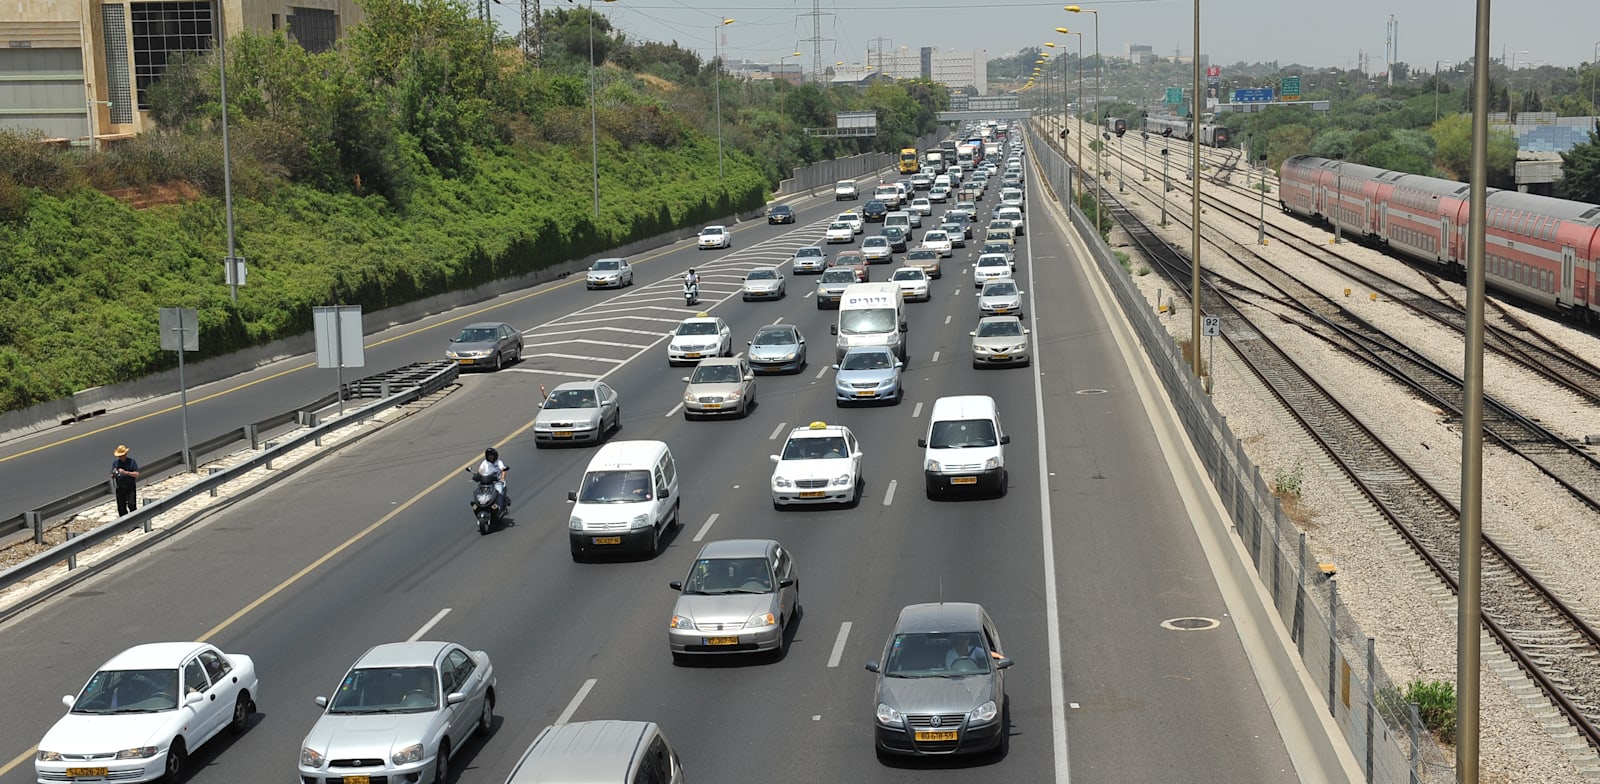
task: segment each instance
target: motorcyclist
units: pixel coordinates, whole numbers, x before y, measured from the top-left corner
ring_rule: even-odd
[[[698,287],[699,277],[693,268],[689,268],[683,279],[685,292],[691,295],[694,299],[698,300]]]
[[[510,503],[506,481],[509,470],[505,463],[500,460],[498,452],[494,447],[485,449],[484,458],[477,467],[476,472],[479,476],[494,477],[495,490],[502,500],[502,510],[509,511]]]

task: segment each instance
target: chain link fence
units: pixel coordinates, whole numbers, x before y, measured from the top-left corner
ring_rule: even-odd
[[[1285,515],[1278,500],[1197,379],[1190,374],[1188,361],[1084,214],[1067,199],[1062,201],[1164,384],[1237,533],[1252,559],[1252,564],[1320,692],[1321,699],[1365,772],[1365,781],[1399,784],[1455,783],[1452,758],[1421,723],[1416,706],[1403,697],[1404,685],[1392,681],[1374,655],[1374,639],[1362,630],[1339,599],[1337,581],[1322,571],[1307,550],[1305,537]],[[1028,150],[1058,198],[1071,193],[1077,171],[1065,160],[1052,140],[1030,125]]]

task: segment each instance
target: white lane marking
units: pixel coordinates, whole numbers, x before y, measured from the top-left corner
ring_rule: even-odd
[[[559,725],[568,723],[586,697],[597,683],[597,679],[591,678],[586,680],[572,700],[566,707],[555,723]]]
[[[825,365],[819,369],[819,371],[815,377],[817,379],[821,379],[827,372],[832,367]]]
[[[665,414],[663,418],[670,418],[677,414],[683,407],[684,403],[681,401]]]
[[[778,325],[783,321],[783,317],[780,316],[771,323],[771,325]]]
[[[915,404],[912,414],[913,418],[919,418],[924,404],[920,401]]]
[[[943,323],[947,325],[951,323],[952,317],[951,315],[947,315]]]
[[[953,292],[952,296],[959,297],[961,294],[961,290],[958,286]]]
[[[891,506],[897,485],[897,480],[891,480],[888,485],[883,503],[884,506]]]
[[[553,346],[568,346],[575,343],[635,349],[645,348],[645,345],[610,341],[604,341],[585,338],[570,338],[566,340],[525,344],[525,348],[535,348]]]
[[[623,359],[599,357],[582,355],[561,353],[542,352],[535,354],[530,354],[528,358],[553,358],[600,362],[616,364],[622,364],[628,360]]]
[[[786,422],[780,422],[769,437],[769,440],[775,440],[784,430],[787,424]]]
[[[808,298],[812,297],[815,293],[814,289],[813,291],[808,291],[804,296],[804,298]]]
[[[408,638],[406,642],[415,642],[422,639],[430,630],[448,614],[452,611],[447,607],[442,609],[437,613],[426,623]]]
[[[568,330],[564,329],[555,334],[565,335],[588,332],[618,332],[642,335],[652,337],[661,337],[664,333],[657,331],[640,330],[611,326],[599,326],[580,329]],[[537,331],[541,327],[532,331]]]
[[[709,516],[707,520],[694,537],[692,541],[697,542],[701,541],[709,531],[719,517],[719,513],[714,513]]]
[[[930,360],[934,363],[939,362],[940,352],[936,350],[932,355],[932,359]]]
[[[507,368],[499,372],[506,372],[540,374],[544,374],[585,379],[598,379],[603,377],[603,374],[595,374],[566,371],[561,371],[542,368]]]
[[[565,327],[590,324],[601,324],[614,321],[646,321],[673,324],[679,323],[680,319],[670,319],[645,316],[617,316],[613,317],[556,322],[547,326],[552,327]],[[589,315],[586,311],[575,315]]]
[[[846,621],[842,623],[827,664],[827,668],[837,668],[840,664],[846,643],[852,626],[852,622]]]

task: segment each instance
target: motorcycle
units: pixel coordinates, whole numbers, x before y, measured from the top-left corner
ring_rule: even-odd
[[[477,519],[477,525],[480,535],[485,535],[504,520],[505,510],[505,499],[497,487],[499,476],[498,472],[486,475],[480,474],[468,467],[465,471],[471,475],[476,484],[471,506]]]
[[[699,300],[698,285],[690,282],[686,280],[684,283],[683,294],[686,307],[697,305]]]

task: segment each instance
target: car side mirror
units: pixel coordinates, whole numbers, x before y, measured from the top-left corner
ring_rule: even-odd
[[[1030,330],[1028,328],[1024,327],[1022,331],[1024,336],[1030,334]]]
[[[569,491],[567,498],[569,502],[577,502],[577,491]]]
[[[999,442],[1003,445],[1009,444],[1011,440],[1009,435],[1002,435]]]
[[[798,341],[799,346],[800,345],[804,346],[806,342],[803,338]]]
[[[880,666],[878,661],[870,661],[864,666],[867,671],[876,673],[880,672]]]
[[[743,377],[745,381],[751,381],[755,379],[755,375],[753,373],[746,373]]]
[[[904,333],[908,332],[908,325],[903,322],[899,324],[898,329],[899,332]]]
[[[68,708],[72,708],[75,703],[75,699],[73,695],[63,695],[62,700],[63,705]]]
[[[969,331],[969,336],[975,337],[976,335],[976,331]]]
[[[794,586],[796,583],[796,579],[792,578],[784,578],[779,581],[778,588],[788,588]]]
[[[829,367],[834,370],[839,370],[840,366],[839,364],[834,364]]]
[[[321,708],[326,708],[328,704],[328,698],[325,696],[318,696],[313,700],[317,706]]]
[[[780,462],[780,455],[769,455],[771,462],[776,463]]]
[[[837,325],[830,325],[830,334],[834,335],[838,335],[838,329]]]
[[[199,704],[205,702],[205,695],[200,692],[197,691],[188,693],[185,697],[184,704],[186,706]]]
[[[861,459],[865,454],[859,450],[851,453],[850,457],[853,459]]]
[[[896,359],[895,366],[896,369],[903,369],[904,363]]]
[[[1020,290],[1016,293],[1020,296],[1026,294],[1026,292],[1021,290]]]
[[[920,447],[925,448],[927,447],[927,442],[926,438],[919,438],[917,441],[917,445]]]
[[[690,381],[690,377],[689,376],[685,376],[680,379],[684,382],[687,383],[691,382]]]
[[[995,663],[995,667],[997,670],[1001,670],[1009,668],[1014,665],[1014,661],[1008,657],[1003,657]]]
[[[457,705],[466,701],[467,695],[461,692],[451,692],[446,697],[446,705]]]
[[[751,341],[747,341],[747,346],[752,345],[753,345],[753,342]]]

